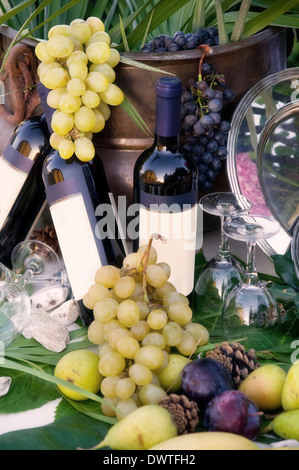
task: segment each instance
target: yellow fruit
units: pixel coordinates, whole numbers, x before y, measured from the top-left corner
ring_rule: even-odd
[[[299,361],[296,361],[290,368],[287,374],[286,378],[282,392],[282,406],[285,411],[287,411],[299,409]]]
[[[97,354],[88,350],[77,350],[66,354],[59,360],[55,368],[54,375],[56,377],[67,381],[95,394],[99,392],[102,379],[102,377],[98,369],[98,365],[99,359]],[[74,391],[65,386],[58,385],[58,387],[63,394],[67,397],[77,401],[82,401],[88,398],[84,395]]]
[[[239,387],[239,391],[245,393],[257,406],[261,410],[266,411],[275,410],[281,407],[281,400],[283,387],[286,379],[286,372],[281,367],[272,364],[262,366],[250,373],[248,377],[243,381]]]
[[[274,418],[272,422],[272,427],[274,432],[280,437],[287,440],[290,439],[299,440],[299,410],[293,410],[287,411],[282,413]]]
[[[163,371],[158,374],[158,378],[161,386],[164,390],[168,390],[170,387],[170,392],[177,392],[181,387],[181,373],[184,367],[190,360],[186,357],[179,354],[169,354],[169,363]]]
[[[169,439],[177,435],[177,429],[173,423],[170,413],[164,408],[158,405],[146,405],[138,408],[133,411],[110,428],[104,440],[94,448],[98,449],[107,446],[114,450],[146,450],[166,439]]]
[[[196,432],[194,433],[186,434],[175,437],[168,440],[165,440],[149,449],[150,450],[203,450],[260,450],[258,446],[252,441],[242,436],[230,433],[218,432]]]

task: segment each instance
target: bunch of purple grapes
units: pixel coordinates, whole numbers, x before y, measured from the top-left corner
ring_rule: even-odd
[[[177,31],[173,36],[163,34],[159,34],[143,46],[139,51],[143,53],[160,52],[175,52],[185,50],[189,50],[196,49],[199,45],[204,44],[209,45],[210,47],[219,45],[219,41],[218,30],[214,27],[208,27],[199,29],[193,33],[185,33],[181,31]]]
[[[228,87],[224,76],[216,73],[212,64],[207,63],[203,63],[201,69],[201,75],[198,81],[191,79],[188,84],[188,86],[183,88],[182,99],[181,126],[181,134],[182,144],[186,151],[191,153],[198,166],[199,174],[199,186],[201,191],[211,190],[213,186],[213,182],[222,170],[223,163],[227,157],[227,138],[231,127],[230,122],[222,118],[222,113],[225,102],[232,102],[235,98],[235,93]]]

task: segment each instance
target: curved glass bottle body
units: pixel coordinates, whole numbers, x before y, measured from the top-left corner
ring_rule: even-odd
[[[0,261],[11,268],[11,253],[16,244],[26,239],[39,215],[45,202],[44,187],[41,174],[44,160],[50,151],[48,127],[44,115],[32,117],[25,120],[18,125],[0,157]]]

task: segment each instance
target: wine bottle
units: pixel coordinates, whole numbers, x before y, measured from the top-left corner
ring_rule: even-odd
[[[134,172],[134,201],[138,205],[139,233],[133,242],[135,251],[141,245],[146,244],[154,232],[166,240],[166,244],[159,241],[153,242],[158,254],[158,260],[168,263],[171,268],[171,276],[169,280],[179,292],[188,295],[192,292],[194,284],[194,267],[196,243],[197,214],[198,206],[198,173],[197,166],[190,155],[181,148],[179,139],[180,127],[182,83],[177,77],[163,77],[158,80],[156,87],[156,109],[155,138],[152,146],[141,154],[135,163]]]
[[[15,129],[0,158],[0,262],[11,268],[11,253],[16,244],[26,239],[43,209],[46,201],[41,173],[43,162],[51,149],[49,142],[49,133],[45,117],[45,116],[30,117],[21,122]]]
[[[53,149],[45,161],[43,168],[43,179],[45,187],[47,201],[71,287],[72,293],[80,308],[82,321],[87,327],[93,319],[93,312],[84,305],[83,298],[94,281],[95,273],[101,266],[109,264],[121,267],[126,252],[117,224],[104,167],[98,155],[88,162],[82,162],[74,155],[66,161],[60,157],[59,152]],[[47,89],[39,84],[38,90],[47,118],[49,130],[51,131],[51,117],[54,111],[46,104]],[[103,225],[107,225],[105,234],[103,230]]]
[[[99,211],[99,206],[103,204],[105,208],[109,202],[109,191],[103,165],[96,155],[92,161],[83,164],[75,155],[66,160],[62,159],[57,151],[53,150],[44,162],[43,176],[50,213],[52,218],[63,259],[70,283],[73,295],[80,307],[82,322],[88,326],[93,319],[92,311],[85,307],[82,300],[89,288],[94,282],[95,274],[100,266],[110,264],[121,267],[125,253],[121,241],[118,237],[116,228],[111,226],[116,220],[110,220],[110,232],[112,236],[101,237],[97,230],[97,225],[100,219],[95,215],[98,211],[104,218],[104,211]]]

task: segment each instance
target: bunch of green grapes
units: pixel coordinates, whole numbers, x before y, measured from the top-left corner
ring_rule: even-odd
[[[122,269],[109,265],[99,268],[95,275],[95,282],[89,289],[83,299],[84,305],[93,311],[94,319],[88,328],[89,341],[98,346],[99,362],[99,370],[102,376],[101,392],[105,399],[102,405],[103,413],[121,418],[140,406],[148,404],[158,404],[161,398],[167,395],[167,391],[160,384],[159,375],[168,365],[171,351],[186,357],[192,356],[199,345],[207,344],[209,333],[205,327],[192,321],[192,311],[187,297],[176,290],[173,284],[169,282],[170,268],[167,263],[157,261],[157,251],[152,245],[149,251],[146,246],[141,246],[138,251],[130,254],[125,258]],[[146,265],[144,263],[146,253],[149,254]]]
[[[79,19],[73,21],[68,25],[56,25],[49,30],[48,40],[39,42],[35,49],[35,53],[40,62],[37,71],[41,83],[50,90],[47,99],[48,105],[55,110],[53,114],[51,124],[53,132],[50,138],[50,143],[53,148],[59,151],[60,156],[64,159],[68,159],[74,154],[82,161],[89,161],[95,156],[95,150],[92,140],[93,134],[102,131],[110,115],[110,106],[116,106],[122,103],[124,95],[121,89],[114,83],[116,75],[114,69],[120,59],[119,51],[112,47],[110,35],[105,31],[104,23],[98,17],[89,17],[86,21]]]

